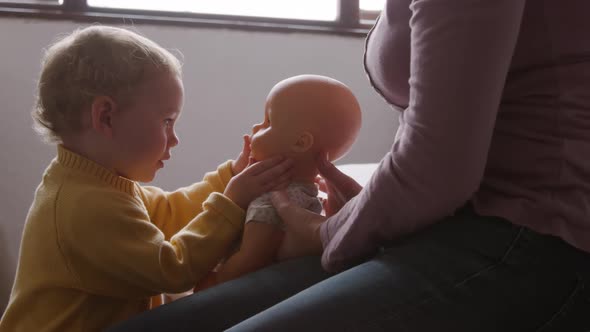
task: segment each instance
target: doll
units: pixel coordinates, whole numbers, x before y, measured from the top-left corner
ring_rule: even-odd
[[[265,105],[264,121],[253,126],[251,138],[251,157],[257,161],[281,154],[294,160],[294,170],[291,183],[286,190],[292,202],[317,213],[322,212],[322,205],[317,196],[318,190],[315,182],[318,172],[315,161],[320,153],[326,153],[329,161],[334,161],[340,158],[350,149],[358,134],[361,124],[361,112],[357,99],[346,85],[329,77],[314,75],[301,75],[288,78],[276,84],[268,94]],[[218,283],[233,279],[271,264],[276,261],[277,252],[283,237],[282,222],[270,200],[270,192],[254,200],[248,208],[244,232],[239,249],[217,268],[217,273],[213,273],[196,287],[196,291]]]

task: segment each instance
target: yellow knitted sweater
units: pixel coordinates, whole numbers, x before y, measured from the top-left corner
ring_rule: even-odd
[[[16,278],[7,308],[0,322],[0,332],[83,331],[99,331],[117,322],[149,308],[151,296],[164,292],[177,293],[190,289],[225,255],[242,230],[245,212],[222,194],[232,175],[230,162],[224,163],[214,172],[206,174],[203,181],[173,192],[167,192],[155,187],[144,186],[117,175],[97,164],[59,146],[57,158],[51,162],[44,174],[27,217],[22,240]]]

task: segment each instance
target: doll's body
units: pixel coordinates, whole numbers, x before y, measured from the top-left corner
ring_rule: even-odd
[[[271,201],[271,193],[266,193],[253,200],[248,207],[246,218],[246,224],[253,222],[263,223],[276,226],[284,230],[284,226]],[[322,209],[322,205],[320,200],[318,197],[318,187],[313,183],[304,183],[292,182],[285,190],[291,202],[299,206],[316,213],[321,213]]]
[[[287,190],[291,200],[301,206],[317,213],[321,212],[322,207],[317,195],[318,191],[315,182],[318,172],[315,159],[322,153],[326,153],[330,162],[338,159],[348,151],[357,137],[361,123],[361,116],[359,104],[349,88],[340,82],[327,77],[314,75],[300,75],[283,80],[273,87],[266,99],[264,121],[254,126],[251,138],[251,157],[258,161],[277,155],[282,155],[292,159],[294,163],[292,183]],[[252,202],[247,211],[247,218],[240,248],[203,284],[198,285],[198,289],[229,280],[276,262],[278,252],[283,236],[282,223],[270,201],[269,194],[265,194]]]

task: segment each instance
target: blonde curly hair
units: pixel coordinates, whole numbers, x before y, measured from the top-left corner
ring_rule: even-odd
[[[50,46],[43,55],[41,75],[39,79],[36,104],[32,114],[35,129],[45,141],[52,143],[61,143],[64,135],[82,131],[82,114],[97,96],[109,96],[118,103],[125,104],[131,102],[135,88],[152,73],[166,72],[181,76],[181,62],[177,57],[154,42],[135,32],[126,29],[106,26],[90,26],[75,31]]]

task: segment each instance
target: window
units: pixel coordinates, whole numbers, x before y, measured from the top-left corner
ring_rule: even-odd
[[[367,23],[371,23],[375,21],[381,10],[384,6],[386,0],[360,0],[359,4],[360,14],[360,18],[361,22],[365,21]]]
[[[364,11],[374,11],[378,12],[384,7],[385,1],[386,0],[360,0],[359,5],[360,9]]]
[[[88,0],[88,5],[92,7],[120,8],[163,11],[184,12],[224,15],[243,16],[264,17],[307,20],[334,21],[337,15],[337,0],[283,0],[279,1],[275,0],[224,0],[202,1],[169,0],[165,1],[155,0]]]
[[[48,4],[59,5],[61,1],[57,0],[26,0],[22,1],[16,0],[8,0],[6,1],[0,1],[0,3],[5,3],[3,2],[15,4],[21,3],[30,4]]]
[[[161,24],[172,24],[217,26],[228,28],[268,30],[295,30],[315,32],[352,34],[364,36],[380,12],[385,0],[26,0],[22,1],[12,0],[0,0],[0,15],[6,15],[105,22],[110,23],[140,23],[145,22]]]

